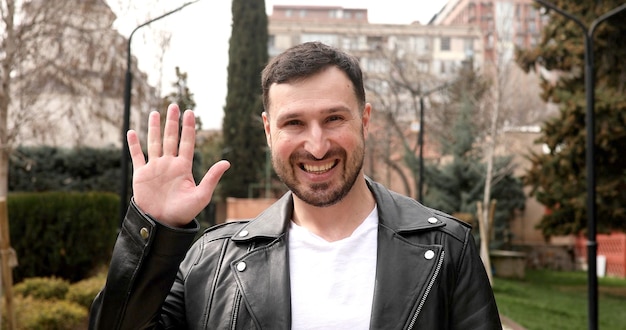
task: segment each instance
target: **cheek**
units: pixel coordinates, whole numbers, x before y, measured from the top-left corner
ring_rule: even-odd
[[[364,142],[364,132],[359,130],[360,131],[356,131],[343,134],[341,136],[337,136],[336,140],[341,147],[347,150],[352,150],[356,148],[361,146]]]
[[[295,149],[297,145],[297,142],[295,138],[286,134],[282,134],[280,133],[272,135],[271,140],[271,145],[272,153],[274,157],[278,157],[282,159],[288,158]]]

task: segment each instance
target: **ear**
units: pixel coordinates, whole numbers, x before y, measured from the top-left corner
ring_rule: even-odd
[[[267,146],[271,149],[271,132],[269,115],[268,113],[264,111],[262,114],[262,117],[266,139]]]
[[[368,134],[372,108],[370,103],[366,103],[363,110],[362,118],[362,122],[363,132],[364,138],[366,138]]]

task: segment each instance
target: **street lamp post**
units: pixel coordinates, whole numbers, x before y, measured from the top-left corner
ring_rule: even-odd
[[[424,119],[424,98],[434,92],[439,91],[447,87],[448,87],[448,82],[425,92],[419,92],[420,115],[419,134],[418,138],[419,148],[419,173],[418,196],[418,201],[423,204],[423,192],[424,170],[424,158],[423,154],[424,140],[424,132],[425,128]]]
[[[127,46],[127,67],[125,75],[124,106],[123,120],[122,137],[121,173],[120,210],[120,225],[124,218],[127,206],[129,165],[129,156],[128,143],[126,138],[126,134],[130,127],[130,112],[132,89],[131,52],[131,43],[134,33],[141,28],[181,10],[187,6],[199,1],[199,0],[188,2],[179,7],[153,19],[149,20],[135,28],[131,33],[128,39]]]
[[[588,323],[589,329],[598,329],[597,287],[598,283],[597,276],[597,253],[596,230],[596,206],[595,202],[596,194],[595,169],[594,155],[595,151],[595,116],[594,112],[595,102],[594,96],[595,86],[593,50],[593,34],[600,23],[626,9],[626,3],[620,6],[595,19],[589,27],[576,17],[569,13],[544,0],[533,0],[538,3],[573,21],[583,30],[585,45],[584,51],[585,75],[586,117],[586,168],[587,200],[588,236],[587,249],[588,277]]]

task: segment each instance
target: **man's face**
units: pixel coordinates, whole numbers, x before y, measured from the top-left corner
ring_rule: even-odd
[[[364,157],[365,139],[369,122],[371,106],[367,103],[361,116],[351,80],[342,71],[335,67],[330,67],[308,78],[290,83],[274,84],[270,87],[269,94],[270,105],[267,113],[263,113],[263,118],[267,141],[271,149],[273,166],[277,174],[281,179],[298,198],[313,206],[329,206],[338,202],[349,193],[354,183],[361,173]]]

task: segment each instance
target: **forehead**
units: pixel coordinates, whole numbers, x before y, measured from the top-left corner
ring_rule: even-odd
[[[270,102],[269,111],[271,116],[277,116],[280,114],[298,112],[311,111],[315,110],[319,111],[335,109],[351,109],[358,110],[358,103],[353,84],[346,74],[337,67],[329,67],[313,75],[301,79],[279,84],[275,83],[270,86],[268,95]]]

